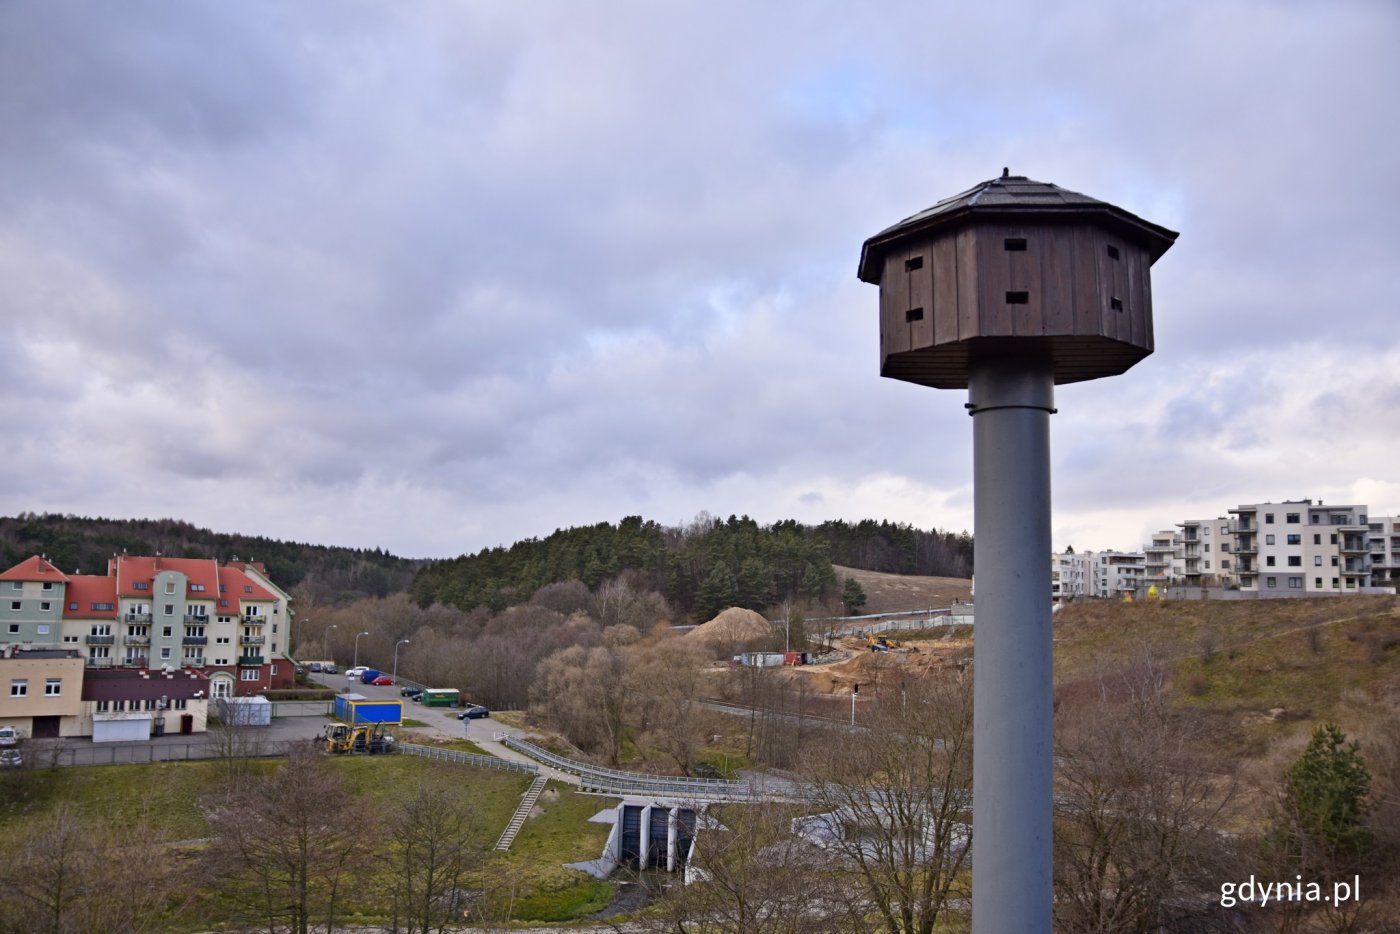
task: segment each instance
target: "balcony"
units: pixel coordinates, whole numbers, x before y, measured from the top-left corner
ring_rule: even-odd
[[[111,658],[95,658],[89,657],[86,661],[86,667],[97,668],[105,668],[114,667],[115,661]]]
[[[112,635],[89,634],[85,636],[85,641],[87,645],[113,645],[116,638]]]
[[[128,623],[150,623],[152,618],[150,613],[139,613],[129,612],[123,615],[123,620]]]
[[[260,645],[266,643],[266,637],[261,635],[244,635],[239,638],[240,645]]]
[[[184,625],[207,625],[210,618],[206,615],[186,614],[183,619]]]
[[[1369,547],[1364,539],[1356,536],[1344,535],[1340,546],[1341,553],[1364,553],[1369,552]]]
[[[243,655],[238,658],[237,663],[240,666],[261,666],[264,662],[264,657],[260,655]]]
[[[242,623],[245,625],[262,625],[267,622],[267,618],[261,615],[253,616],[249,615],[242,618]]]
[[[182,638],[182,645],[187,646],[203,646],[208,644],[208,636],[186,636]]]
[[[201,668],[205,666],[205,658],[201,655],[199,656],[186,656],[182,661],[182,665],[186,667],[199,667]]]
[[[135,668],[143,668],[147,667],[148,659],[145,655],[130,655],[123,659],[122,663],[124,667]]]
[[[133,645],[146,646],[150,644],[150,637],[147,635],[138,635],[128,634],[122,638],[126,645]]]

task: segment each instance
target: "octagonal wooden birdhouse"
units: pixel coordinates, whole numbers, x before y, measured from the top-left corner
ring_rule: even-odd
[[[1153,351],[1150,267],[1171,246],[1178,234],[1107,203],[1005,171],[1002,176],[940,202],[867,239],[862,250],[858,277],[880,287],[881,375],[939,388],[967,388],[969,361],[988,359],[1051,359],[1057,384],[1121,374]]]

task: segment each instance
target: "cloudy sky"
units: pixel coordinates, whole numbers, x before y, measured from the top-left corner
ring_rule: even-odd
[[[1400,5],[1377,2],[948,3],[508,1],[110,2],[0,1],[0,428],[0,510],[181,518],[212,529],[438,558],[630,514],[681,525],[702,510],[760,519],[888,518],[924,527],[971,529],[971,425],[962,391],[935,391],[878,377],[877,290],[854,275],[864,238],[1003,169],[1107,200],[1182,234],[1153,270],[1157,353],[1120,378],[1059,388],[1052,427],[1055,547],[1137,548],[1152,530],[1247,503],[1308,497],[1400,514],[1400,54]]]

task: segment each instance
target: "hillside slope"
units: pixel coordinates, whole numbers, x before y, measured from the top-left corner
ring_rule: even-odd
[[[838,579],[855,578],[868,597],[864,613],[892,612],[950,606],[955,600],[968,603],[971,599],[971,580],[963,578],[891,574],[833,565]]]

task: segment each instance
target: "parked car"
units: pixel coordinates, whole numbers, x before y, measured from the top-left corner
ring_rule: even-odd
[[[378,686],[391,686],[395,684],[395,680],[391,676],[383,675],[381,674],[370,681],[371,684]]]
[[[322,666],[320,662],[310,662],[308,668],[313,673],[322,673]]]
[[[413,699],[418,700],[422,692],[423,688],[407,687],[401,688],[401,696]]]
[[[328,674],[335,674],[339,672],[335,664],[326,664],[322,666],[322,672]]]
[[[478,705],[472,705],[457,714],[457,718],[463,720],[485,718],[489,717],[489,711],[486,707]]]
[[[22,754],[18,749],[10,748],[0,750],[0,768],[17,768],[23,766],[23,759]]]
[[[17,744],[19,736],[16,729],[12,726],[0,726],[0,746],[13,746]]]
[[[346,672],[347,680],[353,681],[358,680],[365,672],[371,670],[365,666],[358,666],[347,670]]]

